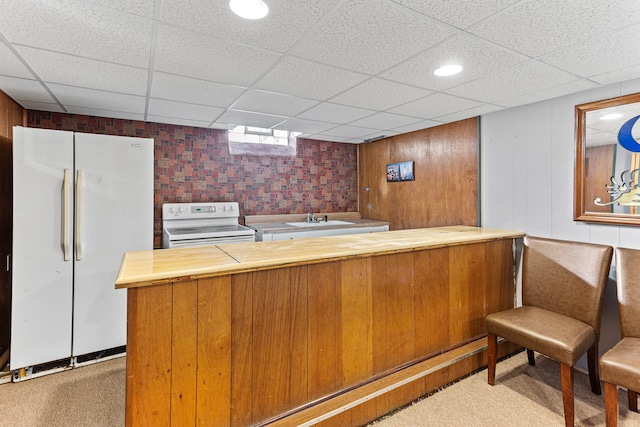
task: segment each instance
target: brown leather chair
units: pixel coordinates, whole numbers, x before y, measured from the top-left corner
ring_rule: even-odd
[[[485,318],[488,335],[488,381],[490,385],[495,385],[495,371],[497,359],[497,337],[500,336],[527,349],[529,364],[535,365],[534,350],[560,363],[565,422],[566,426],[574,426],[574,406],[573,365],[587,351],[589,372],[592,391],[597,394],[601,393],[598,371],[598,348],[603,295],[609,272],[613,250],[611,246],[525,236],[524,240],[522,268],[522,306],[517,308],[491,314]]]
[[[617,286],[618,304],[620,317],[621,341],[603,355],[600,360],[601,378],[604,382],[606,425],[608,427],[617,425],[618,412],[618,398],[617,385],[622,386],[628,390],[629,410],[638,412],[637,399],[637,393],[640,389],[640,250],[617,248],[616,253]]]

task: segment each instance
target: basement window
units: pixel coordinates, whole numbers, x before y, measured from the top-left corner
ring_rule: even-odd
[[[287,156],[295,156],[296,152],[296,137],[299,133],[275,129],[246,126],[236,126],[228,131],[228,138],[229,150],[231,154],[241,155],[245,154],[258,155]]]

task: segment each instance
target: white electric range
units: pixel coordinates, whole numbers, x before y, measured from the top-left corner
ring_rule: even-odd
[[[239,206],[237,202],[212,202],[210,203],[168,203],[163,205],[162,210],[163,236],[162,242],[164,248],[190,247],[212,245],[228,243],[255,242],[255,230],[239,224]]]

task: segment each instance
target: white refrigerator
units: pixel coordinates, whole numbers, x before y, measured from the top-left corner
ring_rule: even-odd
[[[68,358],[72,361],[75,357],[126,345],[126,292],[115,290],[114,283],[124,252],[153,249],[153,139],[99,135],[19,127],[15,127],[13,134],[14,180],[13,201],[12,297],[10,369],[14,370]]]

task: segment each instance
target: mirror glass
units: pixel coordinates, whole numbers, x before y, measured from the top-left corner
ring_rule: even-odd
[[[640,225],[640,216],[638,210],[640,203],[640,190],[638,186],[640,162],[640,124],[636,125],[640,118],[640,93],[576,106],[576,152],[574,200],[574,219],[584,221],[634,225]]]

